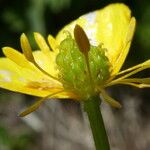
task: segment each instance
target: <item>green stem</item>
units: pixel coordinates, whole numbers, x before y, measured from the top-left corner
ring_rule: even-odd
[[[96,150],[110,150],[108,139],[105,128],[103,120],[100,109],[100,100],[99,96],[95,96],[90,98],[89,99],[84,101],[84,109],[86,112],[87,113],[91,128],[95,144]]]

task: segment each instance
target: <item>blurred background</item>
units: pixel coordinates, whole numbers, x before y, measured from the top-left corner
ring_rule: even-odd
[[[0,89],[0,150],[94,150],[94,146],[87,119],[79,104],[72,101],[65,100],[63,101],[55,100],[47,101],[35,112],[24,118],[19,118],[18,113],[34,102],[37,98]],[[20,50],[19,38],[22,32],[27,34],[33,47],[36,47],[33,37],[33,32],[35,31],[39,32],[46,37],[49,33],[55,36],[62,27],[83,14],[103,7],[108,4],[115,2],[122,2],[128,5],[132,10],[133,15],[137,18],[137,26],[136,31],[130,52],[125,63],[124,68],[144,61],[150,58],[150,1],[148,0],[117,0],[60,0],[28,0],[24,1],[16,0],[11,1],[9,0],[0,0],[0,47],[10,46]],[[149,89],[138,89],[126,86],[116,86],[110,89],[111,95],[122,103],[123,108],[118,110],[111,107],[104,103],[102,103],[102,111],[110,141],[111,146],[111,150],[148,150],[150,146],[150,98]],[[139,74],[140,77],[145,77],[150,75],[148,70]],[[3,56],[2,52],[0,50],[0,55]]]

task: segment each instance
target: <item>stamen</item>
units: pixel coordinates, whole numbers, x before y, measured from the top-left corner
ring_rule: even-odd
[[[49,53],[50,51],[50,49],[48,45],[43,37],[43,35],[42,37],[39,33],[35,32],[34,35],[34,39],[35,37],[36,42],[41,50],[45,53]]]
[[[138,88],[146,88],[150,87],[150,78],[141,78],[143,79],[139,78],[131,78],[127,79],[124,79],[120,81],[116,82],[113,84],[112,85],[120,84],[124,84],[134,86]]]
[[[122,71],[117,74],[117,76],[131,71],[144,66],[150,65],[150,60],[149,60],[145,61],[145,62],[132,67]]]
[[[106,102],[107,102],[112,106],[117,108],[121,108],[122,107],[120,103],[108,95],[105,90],[101,90],[101,94]]]
[[[119,81],[121,82],[117,82],[117,84],[121,84],[133,86],[139,88],[150,88],[150,84],[139,84],[127,82]],[[113,83],[113,85],[114,85],[114,84]]]
[[[57,53],[59,52],[58,45],[56,41],[51,34],[50,36],[49,34],[48,38],[48,42],[52,50]]]
[[[129,82],[142,83],[146,83],[150,84],[150,78],[127,78],[129,79],[124,79],[121,81],[125,82]]]
[[[84,54],[86,62],[89,75],[92,85],[93,85],[92,77],[90,69],[89,60],[88,51],[89,53],[90,48],[90,44],[87,36],[85,32],[82,28],[81,26],[77,25],[76,25],[74,29],[74,34],[75,40],[78,46],[80,51]]]
[[[141,71],[149,68],[150,66],[147,66],[140,68],[133,71],[125,75],[118,79],[121,80],[135,74]]]
[[[34,62],[35,62],[32,52],[32,50],[29,42],[25,34],[23,33],[20,38],[21,47],[24,54],[27,59],[28,60],[33,63]]]
[[[42,72],[53,79],[59,81],[59,82],[61,81],[57,78],[53,76],[44,70],[35,62],[33,64]]]
[[[22,34],[20,40],[22,49],[25,56],[27,60],[31,62],[33,64],[42,72],[48,76],[58,81],[59,81],[57,78],[48,73],[39,66],[36,62],[32,53],[32,50],[28,40],[25,34]],[[43,48],[45,52],[48,52],[49,49],[47,47],[49,46],[44,46],[45,42],[42,40],[44,40],[42,36],[37,33],[35,33],[35,35],[37,42],[41,42],[39,40],[43,41],[40,43],[42,44],[39,44],[41,48]]]
[[[74,29],[74,36],[77,44],[81,52],[87,57],[88,57],[88,52],[90,49],[90,44],[88,38],[86,34],[82,28],[83,27],[81,27],[78,25],[76,25]]]
[[[128,72],[130,72],[122,76],[117,79],[115,79],[107,84],[106,85],[105,87],[107,87],[115,84],[126,78],[139,72],[146,69],[150,68],[150,60],[147,61],[143,63],[128,69],[124,71],[121,71],[123,72],[119,74],[122,74]]]
[[[31,113],[39,108],[42,102],[43,101],[39,100],[36,102],[24,111],[19,114],[19,117],[23,117]]]
[[[49,98],[60,93],[64,92],[64,90],[63,90],[56,92],[52,94],[48,95],[45,97],[37,101],[32,105],[26,109],[26,110],[19,114],[19,117],[23,117],[31,113],[39,108],[42,103],[43,102]]]

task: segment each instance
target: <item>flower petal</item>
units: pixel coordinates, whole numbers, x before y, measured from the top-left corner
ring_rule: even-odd
[[[132,17],[130,21],[126,35],[126,37],[124,38],[126,38],[123,44],[122,49],[121,48],[119,53],[119,51],[117,52],[116,50],[116,59],[114,54],[112,57],[113,70],[111,74],[112,74],[112,76],[117,74],[121,68],[125,60],[129,50],[133,36],[136,24],[136,21],[134,17]]]
[[[33,53],[34,59],[38,65],[42,68],[47,72],[52,75],[52,76],[57,77],[58,71],[56,68],[56,62],[55,64],[56,54],[52,52],[47,56],[43,51],[34,51]],[[36,71],[40,72],[34,65],[27,60],[23,54],[16,50],[10,47],[4,47],[3,50],[3,52],[7,58],[8,58],[14,62],[21,67],[30,69]]]
[[[18,65],[7,58],[1,58],[0,61],[0,87],[3,88],[13,91],[36,96],[43,97],[48,96],[46,95],[52,94],[61,90],[63,90],[63,88],[61,84],[59,82],[49,78],[48,77],[33,70],[27,69],[28,68],[23,68],[19,66]],[[66,92],[55,95],[56,97],[54,98],[66,98],[71,97],[71,94]]]
[[[16,50],[10,47],[4,47],[3,50],[4,55],[11,60],[17,64],[22,67],[27,68],[33,69],[33,65],[27,60],[23,54]]]
[[[58,76],[58,72],[55,60],[56,58],[56,54],[53,52],[49,53],[49,56],[48,56],[44,53],[41,51],[35,51],[33,52],[34,58],[35,60],[38,65],[44,70],[48,73],[52,75],[53,77],[57,77]]]
[[[115,4],[113,4],[109,5],[104,8],[87,14],[82,16],[68,25],[63,28],[58,34],[56,38],[57,41],[60,42],[65,38],[64,31],[67,30],[73,35],[73,31],[76,24],[79,24],[84,30],[89,38],[91,44],[96,45],[103,43],[105,45],[103,45],[107,50],[106,54],[112,66],[113,72],[112,70],[112,75],[116,74],[120,69],[128,53],[135,27],[135,19],[131,18],[131,14],[130,10],[126,5],[119,3]]]

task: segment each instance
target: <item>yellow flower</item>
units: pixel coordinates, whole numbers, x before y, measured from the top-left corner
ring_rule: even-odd
[[[20,116],[24,116],[37,109],[43,101],[49,98],[69,98],[77,100],[81,100],[86,99],[87,96],[94,94],[99,94],[110,104],[115,107],[121,107],[121,105],[106,93],[105,88],[118,84],[125,84],[137,87],[139,88],[150,87],[150,78],[130,78],[130,76],[135,74],[142,70],[150,68],[150,60],[144,62],[121,72],[120,70],[128,53],[132,38],[134,33],[136,21],[134,17],[131,17],[131,13],[128,7],[123,4],[110,4],[104,8],[82,16],[63,28],[58,34],[55,39],[50,34],[48,37],[48,45],[42,36],[38,33],[34,33],[35,40],[40,50],[32,52],[31,47],[25,34],[22,34],[20,40],[23,53],[21,53],[10,47],[4,47],[3,52],[7,58],[0,58],[0,87],[13,91],[41,97],[43,97],[21,114]],[[73,55],[69,54],[73,52]],[[76,62],[76,58],[79,58]]]

